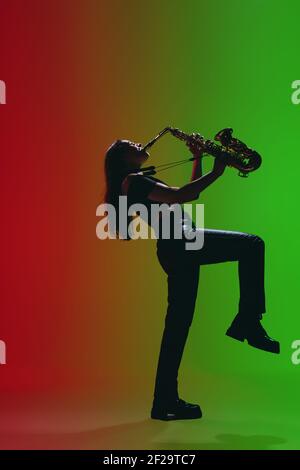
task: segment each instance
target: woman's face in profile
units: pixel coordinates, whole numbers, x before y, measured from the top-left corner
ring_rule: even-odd
[[[138,168],[139,167],[147,160],[149,156],[148,152],[143,150],[142,148],[142,144],[140,143],[135,143],[131,141],[125,141],[128,145],[128,151],[125,157],[125,159],[128,165],[134,168]]]

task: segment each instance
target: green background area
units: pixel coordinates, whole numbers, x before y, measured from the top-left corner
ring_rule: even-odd
[[[143,51],[141,64],[145,72],[148,100],[143,89],[139,90],[146,121],[155,122],[157,131],[169,124],[189,132],[199,132],[210,139],[223,127],[233,127],[235,135],[259,152],[263,159],[262,167],[246,179],[239,178],[235,169],[227,169],[223,177],[203,193],[198,201],[205,203],[205,227],[243,231],[260,235],[266,241],[266,279],[267,313],[263,323],[269,333],[281,342],[281,356],[276,356],[253,349],[228,339],[224,334],[237,310],[238,290],[237,263],[202,267],[194,320],[180,369],[180,390],[183,397],[199,403],[205,409],[202,423],[167,425],[167,435],[178,448],[287,448],[300,448],[296,429],[299,418],[298,386],[300,370],[291,361],[291,342],[300,337],[298,271],[298,234],[299,122],[300,107],[291,104],[291,82],[299,77],[299,62],[297,51],[297,39],[300,7],[298,2],[240,1],[213,1],[163,2],[162,10],[155,2],[151,3],[148,20],[139,36]],[[160,339],[152,316],[161,318],[161,296],[166,297],[166,289],[157,268],[149,283],[152,294],[146,304],[138,297],[143,306],[140,313],[155,338]],[[152,160],[156,163],[187,155],[184,145],[166,136],[152,150]],[[190,168],[182,166],[169,172],[157,174],[170,184],[181,185],[190,179]],[[144,372],[152,370],[153,352],[150,345]],[[143,338],[134,342],[132,353],[143,347]],[[206,168],[212,163],[207,157]],[[143,121],[140,129],[147,127]]]
[[[300,105],[291,104],[292,82],[299,79],[299,1],[276,2],[272,0],[109,0],[13,0],[1,3],[1,78],[7,84],[7,105],[1,107],[2,153],[2,215],[7,227],[1,233],[3,276],[1,339],[7,343],[7,364],[1,367],[1,408],[0,447],[7,448],[201,449],[300,449],[299,426],[299,388],[300,365],[291,364],[292,342],[300,338],[299,301],[299,131]],[[167,305],[167,279],[156,257],[156,240],[99,240],[96,236],[96,207],[101,203],[104,190],[103,156],[111,142],[120,138],[146,143],[168,124],[189,133],[198,132],[210,139],[222,128],[233,127],[234,135],[262,154],[262,166],[245,180],[231,167],[196,201],[205,204],[205,227],[242,231],[262,236],[266,245],[266,313],[263,324],[270,335],[281,342],[280,356],[254,349],[224,335],[238,308],[238,263],[226,263],[202,267],[195,313],[179,372],[179,393],[183,399],[200,404],[204,416],[200,420],[163,423],[150,418],[157,362]],[[167,134],[152,148],[149,164],[163,163],[191,156],[184,143]],[[175,187],[186,184],[191,177],[190,163],[156,175]],[[206,157],[205,168],[210,169],[214,158]]]

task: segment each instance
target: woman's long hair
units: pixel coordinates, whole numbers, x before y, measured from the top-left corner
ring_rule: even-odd
[[[122,233],[122,237],[120,237],[119,224],[119,196],[122,194],[121,189],[122,182],[126,176],[130,173],[129,169],[124,158],[129,149],[129,145],[128,142],[120,140],[116,140],[108,149],[105,155],[105,164],[104,169],[105,173],[106,187],[104,202],[112,205],[115,207],[116,215],[116,235],[118,238],[127,239],[127,234]],[[127,216],[127,228],[129,222],[133,219],[131,216]]]

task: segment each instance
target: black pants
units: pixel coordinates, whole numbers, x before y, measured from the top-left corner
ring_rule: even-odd
[[[177,240],[158,240],[157,249],[157,255],[160,263],[168,277],[168,304],[157,369],[154,394],[154,402],[169,403],[178,397],[178,371],[189,330],[193,318],[198,286],[200,265],[210,264],[231,261],[238,261],[240,295],[238,311],[242,315],[249,316],[259,316],[265,312],[264,269],[264,241],[259,237],[249,233],[204,229],[204,246],[199,250],[184,250]]]

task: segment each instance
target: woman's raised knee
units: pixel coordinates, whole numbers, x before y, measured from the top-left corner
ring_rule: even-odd
[[[264,240],[259,236],[254,234],[248,234],[249,240],[252,246],[259,246],[260,248],[264,248],[265,244]]]

